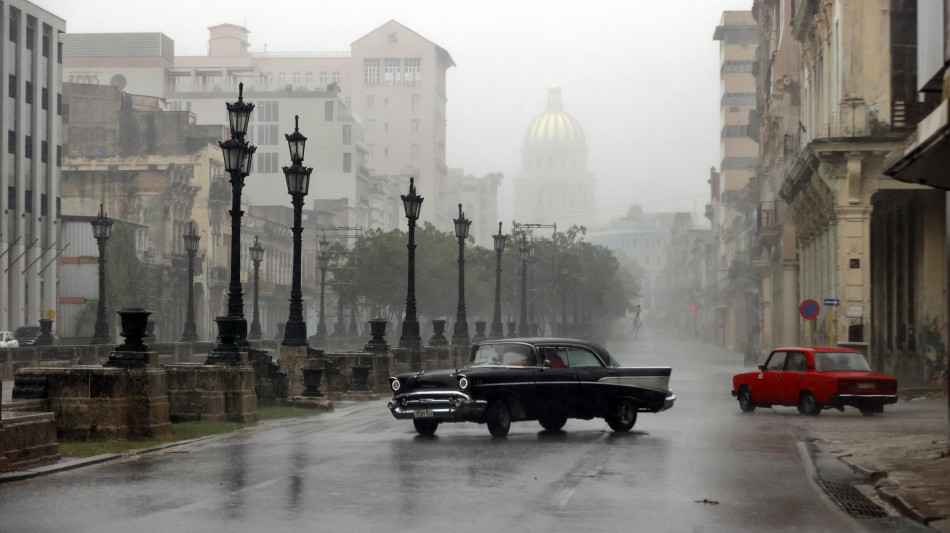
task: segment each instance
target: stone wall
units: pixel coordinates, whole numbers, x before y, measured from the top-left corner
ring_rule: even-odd
[[[255,374],[253,369],[246,365],[207,365],[195,363],[182,363],[164,366],[168,376],[167,391],[171,421],[203,420],[226,421],[245,423],[254,423],[257,419],[257,400],[255,392]]]

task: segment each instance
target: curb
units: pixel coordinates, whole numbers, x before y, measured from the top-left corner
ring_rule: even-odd
[[[49,474],[67,471],[83,467],[95,465],[111,461],[123,457],[121,454],[102,454],[96,456],[84,458],[61,460],[54,463],[25,470],[8,472],[0,474],[0,483],[19,481],[33,478]]]

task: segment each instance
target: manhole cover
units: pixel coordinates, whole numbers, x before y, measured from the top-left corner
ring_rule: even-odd
[[[817,483],[824,491],[843,511],[856,518],[877,518],[890,516],[885,510],[865,496],[853,486],[849,484],[817,480]]]

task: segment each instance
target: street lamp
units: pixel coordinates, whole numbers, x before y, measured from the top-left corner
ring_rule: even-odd
[[[105,248],[107,240],[111,237],[113,220],[106,216],[103,204],[100,204],[100,211],[96,218],[91,221],[94,236],[97,242],[99,255],[98,260],[99,274],[98,272],[99,297],[97,315],[91,345],[110,344],[109,326],[106,314],[105,299],[106,278],[105,273]]]
[[[252,321],[249,333],[248,338],[252,340],[259,340],[262,336],[259,311],[259,293],[260,265],[263,259],[265,249],[260,244],[258,236],[255,236],[255,240],[253,245],[249,249],[254,268],[254,291]]]
[[[228,140],[219,142],[223,157],[225,170],[229,173],[232,190],[232,206],[230,212],[231,219],[230,278],[226,316],[220,316],[215,319],[219,332],[219,344],[207,358],[206,363],[222,362],[235,364],[239,362],[238,345],[246,344],[247,332],[247,323],[243,313],[243,299],[240,275],[241,243],[241,196],[245,179],[250,173],[251,166],[256,147],[249,144],[244,138],[246,134],[250,115],[255,106],[251,103],[243,101],[243,82],[239,86],[239,97],[237,102],[226,102],[231,136]]]
[[[312,171],[312,167],[303,167],[304,151],[307,138],[299,132],[299,116],[295,116],[295,131],[291,134],[284,134],[289,146],[292,166],[283,168],[286,180],[288,192],[291,196],[294,213],[293,238],[293,257],[292,284],[290,296],[290,309],[282,346],[307,346],[306,324],[303,319],[303,309],[301,287],[301,256],[302,234],[303,229],[301,224],[303,199],[308,193],[310,176]]]
[[[462,208],[462,204],[458,203],[459,214],[459,218],[453,219],[455,232],[458,242],[459,251],[458,258],[458,271],[459,275],[458,290],[458,300],[456,321],[454,327],[452,341],[455,345],[461,346],[469,344],[469,336],[465,308],[464,279],[464,243],[469,235],[470,226],[472,221],[465,218]]]
[[[501,321],[501,305],[500,301],[501,287],[502,257],[507,239],[507,235],[502,234],[502,223],[499,221],[499,227],[498,234],[493,235],[494,244],[494,248],[496,252],[496,274],[495,293],[494,312],[493,319],[490,330],[490,336],[493,338],[502,338],[504,335],[503,325]]]
[[[561,273],[560,281],[558,285],[558,289],[561,293],[561,321],[559,329],[559,336],[567,336],[567,317],[566,288],[566,281],[569,271],[566,265],[562,265],[560,268],[560,275]]]
[[[416,315],[415,284],[415,266],[414,262],[415,254],[414,232],[424,198],[415,193],[414,178],[410,178],[409,194],[400,196],[404,204],[405,215],[408,220],[408,272],[407,276],[408,282],[405,317],[403,323],[399,346],[401,348],[414,348],[418,349],[421,345],[421,338],[419,332],[419,325]]]
[[[199,340],[195,318],[194,303],[194,260],[199,245],[200,237],[195,231],[193,222],[189,222],[189,232],[182,235],[186,252],[188,257],[188,304],[183,335],[180,342],[194,342]]]
[[[527,240],[527,234],[522,232],[519,248],[522,269],[521,276],[521,290],[520,313],[520,321],[518,325],[518,336],[529,336],[529,326],[527,322],[527,264],[531,255],[531,248],[530,244]]]
[[[317,345],[321,347],[325,345],[327,334],[325,320],[325,301],[326,273],[328,266],[330,257],[328,253],[328,248],[329,244],[324,233],[323,239],[319,243],[320,253],[318,257],[318,265],[320,272],[320,297],[319,318],[316,337]]]

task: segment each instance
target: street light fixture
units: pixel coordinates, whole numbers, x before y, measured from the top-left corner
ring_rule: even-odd
[[[504,335],[503,325],[501,321],[501,304],[500,300],[501,292],[502,257],[508,236],[502,233],[502,222],[499,222],[498,234],[493,235],[494,247],[496,254],[496,274],[495,293],[494,312],[493,319],[490,330],[490,336],[493,338],[502,338]]]
[[[99,297],[96,322],[94,328],[94,333],[91,344],[95,345],[104,344],[110,344],[109,326],[106,311],[105,301],[106,297],[105,254],[105,246],[112,233],[113,220],[106,216],[103,204],[100,204],[100,211],[96,218],[91,221],[94,236],[97,242],[99,255],[98,260],[99,271],[98,275]]]
[[[199,246],[200,237],[195,231],[194,224],[189,221],[189,232],[182,235],[186,252],[188,257],[188,305],[186,313],[186,318],[183,335],[180,342],[194,342],[199,340],[195,318],[194,303],[194,259]]]
[[[290,307],[288,320],[286,324],[282,346],[307,346],[306,324],[303,318],[303,310],[301,286],[301,276],[302,216],[303,198],[307,195],[312,168],[302,166],[305,145],[307,138],[299,132],[299,116],[295,116],[295,131],[291,134],[284,134],[289,146],[292,163],[291,167],[283,167],[289,195],[290,193],[294,212],[293,239],[293,273],[290,297]]]
[[[249,249],[254,268],[254,292],[252,318],[248,338],[252,340],[257,340],[261,339],[262,335],[259,310],[259,293],[260,265],[263,259],[265,250],[260,244],[258,236],[255,236],[254,244]]]
[[[408,281],[405,317],[403,321],[402,332],[400,339],[399,347],[417,349],[421,347],[421,338],[419,332],[419,325],[416,315],[415,284],[415,251],[414,232],[424,198],[417,194],[414,184],[414,178],[410,178],[409,194],[400,196],[404,204],[405,215],[408,220],[408,271],[407,275]]]
[[[320,253],[318,257],[318,265],[320,272],[320,296],[319,319],[317,327],[316,342],[319,347],[325,346],[327,335],[325,320],[325,300],[326,272],[328,267],[330,256],[328,252],[329,243],[326,239],[325,233],[322,239],[319,243]]]
[[[527,234],[522,232],[519,248],[522,269],[521,278],[520,321],[518,325],[518,336],[529,336],[529,325],[527,322],[527,264],[531,256],[531,246],[527,239]]]
[[[459,253],[458,258],[458,271],[459,275],[458,290],[458,301],[456,321],[454,327],[452,341],[456,346],[464,346],[469,344],[469,335],[465,309],[464,278],[464,243],[469,235],[470,226],[472,221],[466,218],[462,210],[462,204],[458,203],[459,214],[459,218],[453,219],[455,230],[455,234],[458,240]]]
[[[255,106],[243,100],[243,82],[239,86],[239,97],[237,102],[226,102],[231,138],[219,142],[223,157],[225,170],[229,173],[232,190],[232,206],[230,212],[231,220],[230,277],[227,308],[227,315],[216,317],[219,335],[219,343],[208,357],[205,363],[213,363],[217,362],[235,364],[240,360],[238,355],[239,345],[247,345],[247,322],[244,316],[242,288],[240,276],[241,262],[241,196],[245,179],[249,174],[256,147],[249,144],[244,138],[246,134],[250,115]]]

